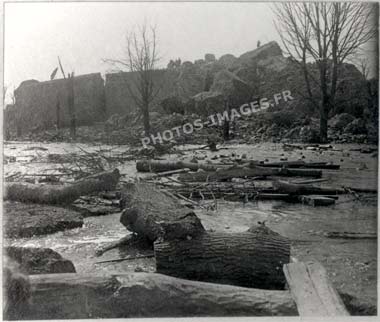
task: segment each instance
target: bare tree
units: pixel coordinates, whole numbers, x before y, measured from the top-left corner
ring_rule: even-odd
[[[159,58],[157,48],[156,26],[147,26],[145,22],[136,30],[132,31],[126,35],[126,53],[124,59],[104,59],[104,61],[119,67],[135,74],[132,80],[125,85],[130,95],[135,103],[142,112],[145,134],[146,135],[150,135],[150,128],[149,111],[152,103],[157,96],[161,87],[154,81],[154,72],[158,66]]]
[[[58,56],[58,59],[59,67],[64,78],[67,89],[67,99],[68,109],[70,117],[70,137],[73,139],[77,138],[76,137],[76,114],[74,94],[74,72],[68,73],[67,74],[67,78],[60,59]],[[57,115],[57,127],[59,127],[60,119],[59,121],[60,110],[59,112],[60,107],[59,98],[57,97],[56,113]],[[56,72],[56,70],[54,70],[51,76],[52,79],[54,79]]]
[[[277,16],[276,26],[287,54],[299,62],[303,72],[307,94],[310,101],[320,109],[320,142],[327,142],[327,128],[329,111],[334,107],[336,92],[338,85],[340,68],[343,63],[360,52],[362,46],[375,36],[376,30],[376,24],[372,19],[375,15],[372,9],[377,8],[377,4],[346,2],[315,2],[311,3],[285,3],[275,5],[274,10]],[[319,89],[318,95],[313,94],[311,82]],[[317,73],[313,71],[311,63],[315,63]]]

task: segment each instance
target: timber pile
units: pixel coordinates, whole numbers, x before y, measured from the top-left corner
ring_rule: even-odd
[[[351,187],[330,187],[316,186],[311,184],[328,181],[328,179],[322,179],[322,169],[338,170],[341,166],[325,162],[288,161],[270,162],[240,160],[240,164],[236,163],[228,164],[207,163],[154,161],[137,161],[136,167],[139,172],[154,172],[155,174],[143,180],[151,180],[164,187],[172,194],[191,205],[200,205],[190,199],[212,199],[223,198],[230,201],[281,200],[289,202],[296,202],[315,207],[334,205],[340,194],[352,194],[359,199],[358,193],[377,193],[377,189],[363,189]],[[290,182],[278,180],[279,177],[309,177],[309,179],[300,179]],[[260,184],[267,179],[273,183],[269,186]],[[166,181],[156,181],[164,176]],[[169,177],[177,174],[177,179]]]
[[[315,186],[310,184],[327,181],[327,179],[321,179],[322,175],[321,169],[339,169],[339,165],[322,162],[286,161],[265,163],[257,161],[247,161],[241,164],[220,164],[184,162],[147,161],[138,161],[136,166],[138,171],[148,172],[155,172],[155,175],[145,178],[145,180],[152,180],[165,188],[174,195],[190,204],[197,205],[196,201],[193,204],[191,199],[212,199],[223,198],[230,201],[269,200],[281,200],[289,202],[297,202],[316,207],[333,205],[340,194],[360,192],[374,192],[343,187],[339,188]],[[309,179],[298,180],[291,182],[279,181],[277,177],[309,177]],[[269,178],[273,181],[271,185],[261,183]],[[165,177],[167,182],[156,181],[160,177]],[[178,179],[170,178],[172,174],[177,175]]]
[[[282,291],[264,290],[184,280],[155,273],[130,273],[105,276],[94,275],[64,274],[32,275],[30,279],[32,293],[29,307],[24,307],[23,318],[28,320],[37,319],[82,319],[91,318],[184,317],[215,316],[292,316],[297,315],[297,309],[289,291]]]
[[[111,172],[105,172],[93,175],[77,181],[71,184],[63,185],[41,185],[26,183],[19,183],[15,182],[9,183],[5,183],[5,190],[4,199],[6,200],[45,204],[55,205],[66,204],[70,204],[81,196],[100,191],[113,190],[118,182],[120,175],[119,170],[117,169]]]

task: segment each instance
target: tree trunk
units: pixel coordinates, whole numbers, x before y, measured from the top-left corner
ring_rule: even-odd
[[[322,99],[320,109],[320,141],[321,143],[325,143],[328,142],[328,137],[327,133],[328,129],[328,116],[329,110],[328,103],[327,99]]]
[[[328,129],[328,124],[329,102],[329,98],[327,86],[327,61],[326,57],[321,57],[321,59],[318,63],[319,70],[320,74],[320,78],[321,96],[322,96],[320,104],[320,143],[326,143],[328,139],[327,131]]]
[[[71,203],[81,196],[95,192],[114,189],[119,179],[120,174],[117,168],[112,172],[106,172],[87,177],[72,184],[58,186],[60,185],[41,185],[26,183],[5,183],[5,192],[4,199],[16,201],[26,202],[55,205],[56,204],[69,204]]]
[[[156,241],[154,245],[157,272],[177,277],[195,280],[250,287],[270,289],[282,289],[286,283],[282,269],[282,265],[288,263],[290,258],[290,245],[288,240],[264,226],[250,228],[247,232],[237,233],[205,233],[190,240],[182,240]]]
[[[185,238],[188,236],[194,237],[201,233],[205,230],[199,219],[192,210],[181,205],[178,200],[166,192],[158,190],[154,185],[141,183],[135,184],[131,183],[126,185],[122,193],[122,197],[121,204],[123,208],[126,208],[121,215],[120,222],[129,230],[145,237],[152,242],[161,237],[166,239],[177,238]]]
[[[143,109],[143,122],[144,126],[145,136],[149,136],[150,134],[150,120],[149,111],[149,107],[147,104]]]
[[[53,274],[29,276],[32,290],[30,304],[22,318],[28,319],[75,319],[98,318],[124,318],[183,317],[218,316],[292,316],[297,315],[297,308],[288,291],[273,291],[253,289],[225,285],[197,282],[179,279],[159,274],[145,273],[128,273],[130,274],[106,275]]]
[[[67,79],[68,93],[68,104],[70,119],[70,137],[73,139],[77,138],[76,137],[76,115],[74,101],[74,73],[70,74],[72,75],[69,74]]]
[[[56,126],[58,130],[61,128],[60,113],[61,113],[60,110],[60,103],[58,98],[57,97],[56,112]]]

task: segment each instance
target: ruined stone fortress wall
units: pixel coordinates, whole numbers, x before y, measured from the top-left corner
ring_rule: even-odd
[[[105,98],[107,115],[109,116],[115,114],[123,115],[127,113],[135,110],[138,108],[130,92],[136,93],[135,87],[128,89],[128,86],[133,86],[138,80],[139,75],[135,72],[120,72],[118,73],[105,74]],[[158,90],[158,94],[155,98],[153,105],[163,99],[175,93],[174,89],[175,79],[178,75],[175,71],[171,71],[164,69],[166,70],[158,70],[152,71],[153,82],[155,85],[154,91]]]
[[[41,82],[34,80],[23,81],[15,91],[15,105],[6,107],[5,116],[5,125],[12,130],[24,133],[35,130],[42,130],[51,129],[57,126],[58,118],[60,127],[68,127],[70,120],[68,109],[68,99],[66,83],[64,79],[49,80]],[[124,115],[137,109],[136,104],[128,89],[127,84],[133,84],[138,76],[137,73],[121,72],[117,73],[106,74],[104,81],[100,73],[75,76],[74,81],[74,101],[77,125],[89,125],[103,121],[114,114]],[[170,95],[173,91],[173,79],[176,75],[165,70],[158,70],[153,72],[154,80],[160,90],[156,98],[157,102],[161,99]],[[57,106],[59,101],[59,109]]]
[[[65,127],[69,125],[70,117],[68,110],[68,91],[66,83],[64,79],[59,79],[55,80],[40,82],[33,80],[23,81],[15,91],[15,106],[8,107],[6,113],[6,121],[20,128],[19,131],[24,132],[32,130],[42,130],[54,128],[59,120],[60,126]],[[76,113],[76,120],[78,125],[83,125],[90,124],[104,119],[106,113],[104,91],[104,82],[99,72],[93,74],[81,75],[74,78],[74,101]]]

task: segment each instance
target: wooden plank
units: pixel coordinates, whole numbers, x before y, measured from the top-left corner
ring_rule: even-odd
[[[349,314],[342,301],[339,295],[332,284],[329,280],[326,269],[318,262],[299,262],[297,263],[293,263],[285,264],[283,268],[288,285],[292,296],[297,305],[297,308],[300,316],[348,316]]]

